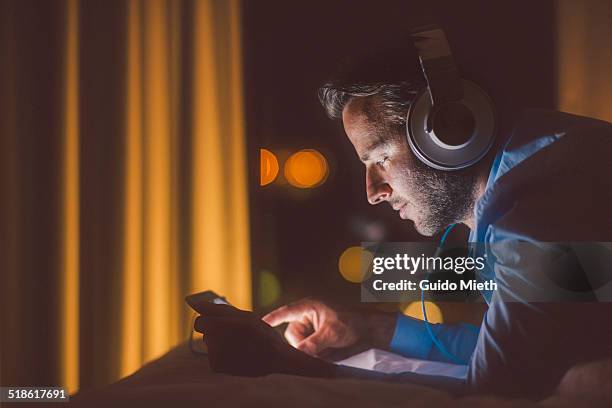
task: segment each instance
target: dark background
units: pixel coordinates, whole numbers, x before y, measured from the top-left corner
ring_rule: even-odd
[[[371,207],[366,201],[364,171],[340,125],[327,119],[317,99],[317,88],[333,75],[340,66],[390,44],[396,46],[406,41],[411,26],[431,22],[432,15],[445,29],[456,60],[466,76],[475,80],[488,91],[496,103],[499,116],[512,103],[527,107],[554,108],[556,99],[555,50],[555,9],[552,1],[448,1],[428,2],[424,11],[423,2],[405,1],[325,1],[291,2],[276,0],[260,0],[243,2],[247,134],[251,175],[250,190],[254,307],[261,305],[257,283],[262,270],[270,271],[279,277],[282,290],[278,304],[308,295],[348,302],[359,302],[359,286],[345,281],[338,271],[338,259],[344,249],[367,240],[363,226],[372,223],[385,230],[385,241],[410,241],[426,239],[415,233],[411,222],[402,222],[387,204]],[[310,191],[279,185],[259,186],[259,148],[269,149],[282,156],[300,149],[313,148],[323,153],[331,164],[331,174],[323,185]],[[456,233],[454,239],[466,239],[465,229]]]

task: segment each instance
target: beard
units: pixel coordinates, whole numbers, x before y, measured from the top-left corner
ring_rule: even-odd
[[[462,221],[471,216],[474,209],[477,180],[475,172],[470,169],[450,172],[437,170],[431,168],[415,159],[412,177],[415,199],[420,204],[414,221],[417,232],[425,236],[432,236],[441,231],[446,227],[454,223]]]

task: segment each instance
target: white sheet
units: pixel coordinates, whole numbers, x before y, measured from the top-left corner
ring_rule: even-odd
[[[408,358],[386,351],[378,349],[370,349],[335,363],[347,366],[387,373],[413,372],[425,375],[434,375],[458,378],[465,378],[467,373],[467,366],[431,361]]]

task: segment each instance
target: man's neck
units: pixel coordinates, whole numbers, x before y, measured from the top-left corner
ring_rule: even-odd
[[[472,231],[476,230],[475,229],[475,223],[474,210],[475,206],[479,199],[483,196],[486,189],[488,178],[488,171],[482,171],[478,175],[474,190],[473,199],[473,205],[471,206],[471,210],[464,220],[460,222],[464,224]]]
[[[460,222],[464,224],[472,231],[475,231],[475,224],[474,209],[477,203],[484,194],[485,192],[489,176],[494,160],[492,157],[489,166],[485,165],[478,175],[474,190],[474,195],[473,204],[469,213],[465,219]],[[522,107],[507,105],[502,108],[504,114],[499,116],[499,129],[497,137],[502,137],[502,139],[497,145],[502,146],[507,138],[512,132],[516,121],[522,111]]]

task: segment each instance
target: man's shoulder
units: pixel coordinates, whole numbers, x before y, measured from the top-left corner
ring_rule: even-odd
[[[504,153],[508,154],[524,148],[525,146],[551,136],[556,136],[556,140],[566,136],[574,136],[578,137],[585,132],[612,135],[612,124],[603,120],[557,111],[538,109],[529,109],[524,111],[515,124],[514,129],[504,149]]]
[[[476,211],[477,224],[482,228],[494,228],[518,235],[530,236],[538,240],[600,240],[604,237],[612,238],[612,218],[608,213],[609,204],[612,199],[612,179],[608,176],[612,168],[609,156],[612,152],[612,125],[604,121],[560,112],[533,110],[526,112],[516,126],[512,136],[501,154],[498,168],[492,175],[493,179],[477,206]]]
[[[519,133],[531,132],[536,134],[541,133],[546,133],[551,131],[568,131],[588,127],[611,127],[612,124],[606,121],[591,117],[585,116],[559,111],[532,108],[534,109],[525,109],[519,117],[515,125],[515,130]]]

